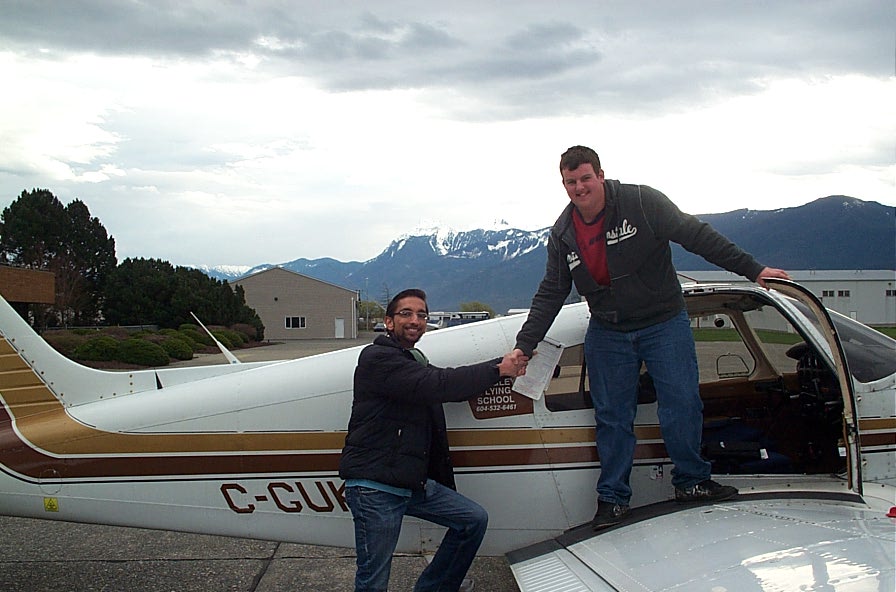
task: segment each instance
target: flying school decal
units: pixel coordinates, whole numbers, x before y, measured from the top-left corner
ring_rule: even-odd
[[[512,390],[513,381],[508,377],[506,377],[496,384],[489,388],[482,394],[468,401],[473,416],[478,420],[500,417],[533,413],[534,408],[532,399],[517,393]]]

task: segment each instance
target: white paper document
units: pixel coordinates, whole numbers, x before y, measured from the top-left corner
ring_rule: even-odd
[[[535,400],[540,399],[553,376],[554,372],[564,348],[562,344],[548,338],[546,338],[536,346],[536,354],[529,360],[526,370],[526,374],[515,379],[513,385],[512,390]]]

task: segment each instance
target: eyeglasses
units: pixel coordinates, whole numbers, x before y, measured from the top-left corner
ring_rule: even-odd
[[[409,319],[414,316],[416,316],[418,320],[424,321],[428,320],[429,316],[427,313],[420,312],[416,312],[406,309],[398,311],[394,314],[405,319]]]

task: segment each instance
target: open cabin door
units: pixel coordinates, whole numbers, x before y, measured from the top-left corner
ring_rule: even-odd
[[[847,474],[849,488],[860,495],[863,494],[861,472],[859,428],[855,404],[855,395],[852,378],[844,351],[835,326],[826,309],[819,299],[807,289],[791,281],[772,279],[765,279],[770,288],[798,301],[808,308],[814,317],[812,320],[814,327],[828,346],[833,370],[837,378],[843,401],[843,440],[846,451]]]

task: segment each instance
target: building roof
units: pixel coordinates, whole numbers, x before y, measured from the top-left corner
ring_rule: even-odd
[[[247,275],[237,278],[230,283],[234,284],[238,284],[261,275],[276,271],[282,271],[303,279],[308,280],[350,292],[353,294],[357,294],[358,290],[343,287],[323,280],[299,273],[281,266],[275,266]]]

